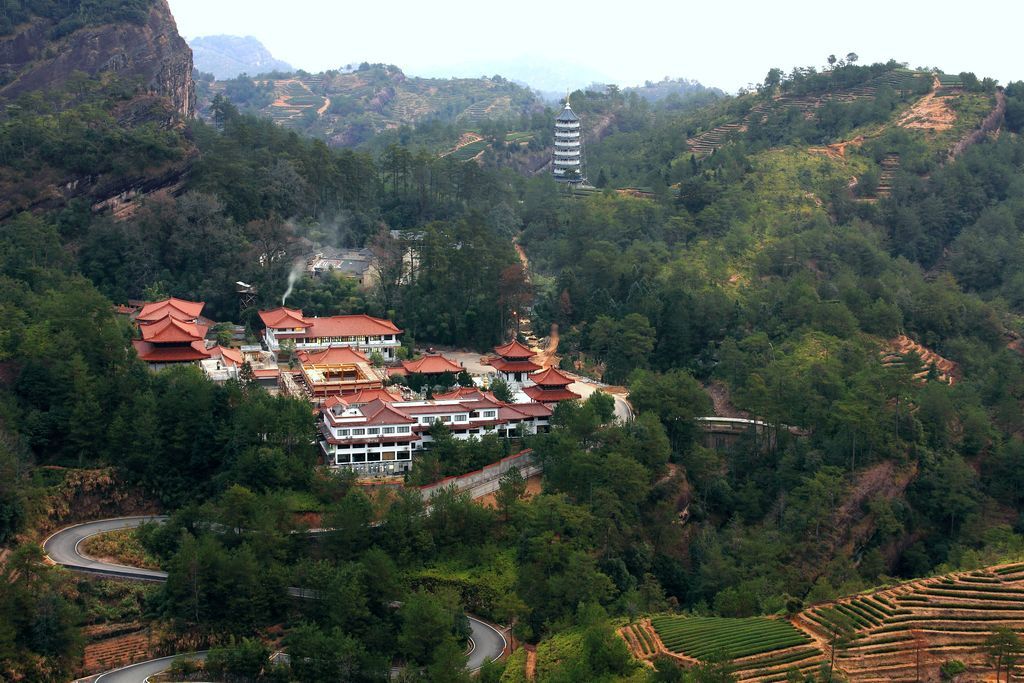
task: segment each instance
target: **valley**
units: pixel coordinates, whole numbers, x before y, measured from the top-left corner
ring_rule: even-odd
[[[468,683],[690,683],[1016,680],[1024,660],[1024,229],[1024,82],[893,59],[870,62],[853,53],[805,56],[813,65],[773,66],[775,49],[716,51],[707,67],[735,61],[764,77],[731,93],[671,76],[632,87],[595,83],[550,101],[503,75],[424,79],[387,62],[361,62],[310,73],[279,61],[255,38],[223,36],[214,6],[199,15],[172,0],[23,1],[0,6],[0,678],[17,683],[124,680],[272,683]],[[636,10],[584,26],[592,60],[623,59]],[[428,16],[406,13],[415,32],[391,44],[446,56]],[[337,51],[398,20],[349,8],[342,26],[359,26]],[[701,35],[657,39],[660,21],[636,51],[683,54]],[[269,18],[255,5],[233,20],[312,21],[301,3]],[[469,18],[484,32],[486,9],[446,17],[450,35]],[[911,33],[937,37],[934,14],[921,12]],[[760,32],[776,41],[789,27],[773,15]],[[678,7],[662,8],[677,28],[689,26]],[[183,41],[185,24],[213,39]],[[834,21],[828,39],[838,41],[847,27]]]

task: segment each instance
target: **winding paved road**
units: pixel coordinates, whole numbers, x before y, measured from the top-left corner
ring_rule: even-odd
[[[160,571],[120,565],[95,560],[82,554],[79,548],[80,544],[89,537],[108,532],[137,527],[146,522],[162,522],[166,520],[166,516],[137,516],[102,520],[84,523],[64,528],[54,533],[44,541],[43,546],[46,555],[55,563],[74,570],[110,576],[152,581],[165,581],[168,573]]]
[[[478,671],[484,664],[501,656],[507,644],[504,636],[492,626],[474,617],[467,615],[471,630],[471,638],[474,645],[468,655],[466,667],[472,672]]]
[[[146,661],[131,665],[104,673],[94,679],[94,683],[145,683],[149,678],[170,668],[174,660],[180,657],[202,661],[206,656],[206,651],[187,655],[170,656]]]
[[[145,569],[104,562],[87,557],[81,553],[79,546],[85,539],[102,533],[138,527],[146,521],[163,522],[168,518],[162,516],[138,516],[116,518],[83,523],[59,530],[44,541],[43,546],[47,557],[55,563],[72,570],[107,576],[150,581],[166,581],[167,572]],[[467,658],[467,667],[471,672],[480,669],[485,663],[501,656],[506,646],[506,640],[500,632],[492,626],[474,617],[467,615],[470,624],[473,646]],[[176,657],[172,656],[146,661],[101,674],[95,679],[94,683],[144,683],[148,677],[167,669]],[[289,594],[304,597],[300,588],[289,588]],[[205,652],[188,655],[200,659],[205,658]]]

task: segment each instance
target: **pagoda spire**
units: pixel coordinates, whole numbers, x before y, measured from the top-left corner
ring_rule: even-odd
[[[556,181],[578,184],[585,181],[582,144],[582,133],[580,119],[572,110],[570,102],[570,95],[567,91],[564,109],[556,116],[555,123],[554,150],[552,164],[552,175]]]

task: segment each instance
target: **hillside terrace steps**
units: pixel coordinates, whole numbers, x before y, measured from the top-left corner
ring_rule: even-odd
[[[815,670],[824,659],[822,652],[812,644],[803,644],[737,659],[733,663],[733,672],[740,681],[760,681],[773,680],[779,675],[783,681],[788,672],[795,667],[803,672]]]
[[[919,344],[905,335],[899,335],[888,342],[888,347],[882,350],[881,357],[883,365],[890,366],[896,366],[905,364],[906,359],[911,353],[915,353],[921,361],[920,369],[913,375],[916,381],[923,383],[926,379],[933,364],[934,364],[939,381],[950,384],[954,384],[959,376],[959,368],[958,364]],[[1024,570],[1019,574],[1024,578]]]
[[[780,95],[772,99],[770,103],[765,101],[758,102],[741,120],[720,125],[689,138],[687,143],[691,153],[702,156],[711,154],[727,142],[729,134],[746,131],[751,121],[756,119],[762,122],[766,119],[770,108],[793,107],[808,116],[826,103],[832,101],[844,103],[851,103],[862,99],[873,98],[877,95],[878,85],[900,83],[907,77],[903,74],[892,73],[883,75],[865,83],[843,91],[818,95]]]
[[[151,635],[147,629],[138,631],[86,644],[83,653],[83,670],[87,672],[98,672],[118,668],[125,665],[150,658],[152,654],[151,649]]]
[[[711,154],[725,143],[731,135],[747,131],[747,126],[745,122],[729,122],[704,132],[687,140],[691,153],[703,155]]]
[[[900,166],[900,157],[899,153],[893,152],[888,152],[880,162],[881,171],[875,193],[875,196],[879,198],[886,198],[891,197],[895,176]]]
[[[981,645],[994,626],[1007,626],[1019,632],[1024,631],[1024,565],[1015,564],[984,570],[963,572],[913,581],[859,597],[874,603],[887,602],[893,606],[882,623],[870,626],[858,625],[857,636],[837,658],[838,667],[853,681],[872,683],[876,681],[915,680],[917,673],[917,658],[920,651],[922,674],[931,674],[945,660],[955,658],[976,666],[982,664]],[[857,599],[849,598],[809,609],[795,620],[802,628],[809,619],[803,619],[815,611],[853,602]]]

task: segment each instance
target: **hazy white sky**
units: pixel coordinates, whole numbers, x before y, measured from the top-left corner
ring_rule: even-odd
[[[181,34],[187,38],[211,34],[254,35],[278,58],[312,72],[363,60],[396,64],[409,74],[436,72],[438,68],[531,58],[578,66],[589,74],[599,74],[623,86],[668,76],[692,78],[730,91],[763,78],[770,66],[822,65],[828,54],[859,53],[862,62],[884,61],[891,57],[914,66],[937,66],[948,72],[970,71],[1005,82],[1024,79],[1024,66],[1017,38],[1024,19],[1024,1],[1004,0],[971,3],[946,0],[848,0],[844,2],[797,0],[616,0],[514,0],[503,2],[456,0],[332,0],[169,0]],[[464,75],[480,75],[471,66]]]

